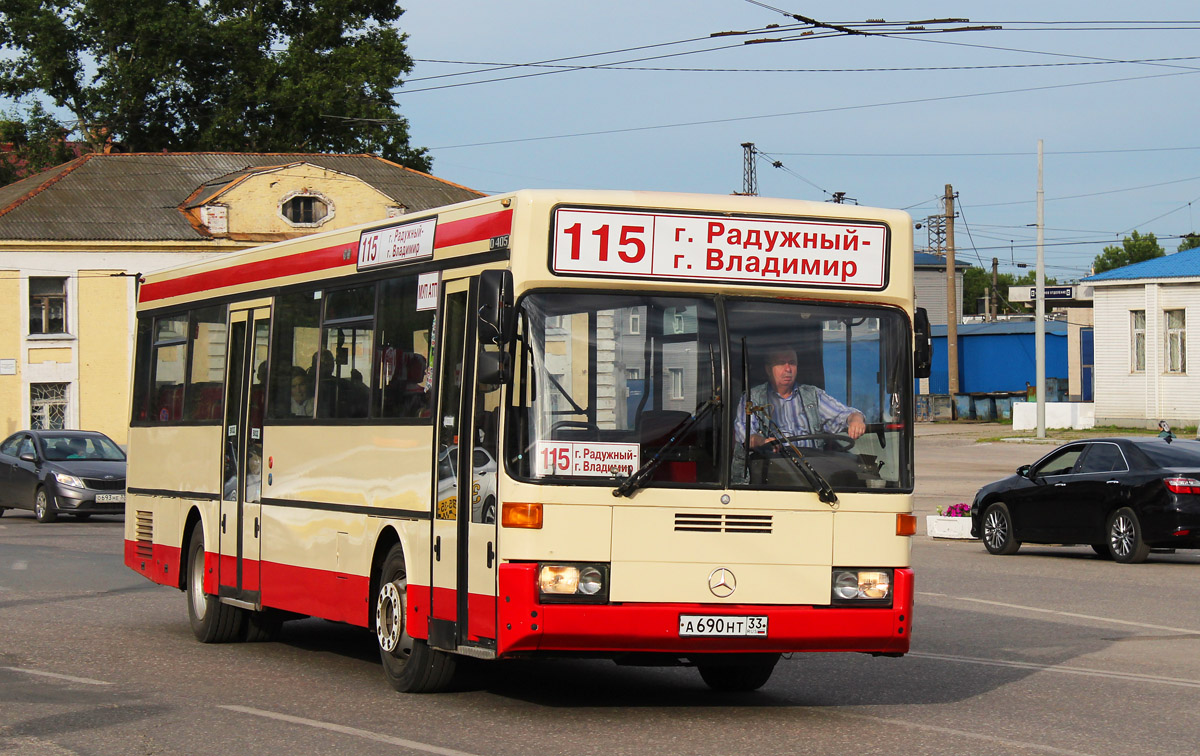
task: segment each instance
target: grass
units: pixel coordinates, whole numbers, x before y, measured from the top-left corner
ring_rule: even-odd
[[[1052,440],[1068,441],[1091,438],[1130,436],[1155,436],[1160,432],[1156,429],[1122,427],[1116,426],[1098,426],[1088,429],[1046,429],[1046,438]],[[994,442],[1006,439],[1019,438],[1035,439],[1037,435],[1036,430],[1014,431],[1010,430],[1002,435],[976,439],[979,442]],[[1192,426],[1172,427],[1172,432],[1180,439],[1197,439],[1197,426]]]

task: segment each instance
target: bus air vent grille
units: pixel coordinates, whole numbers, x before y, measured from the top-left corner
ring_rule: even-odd
[[[138,557],[148,559],[153,558],[153,512],[138,510],[136,514],[136,543],[135,550]]]
[[[772,532],[772,514],[717,513],[694,513],[676,512],[675,517],[675,532],[754,533],[768,534]]]

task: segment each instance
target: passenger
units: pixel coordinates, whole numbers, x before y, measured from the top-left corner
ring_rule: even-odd
[[[297,417],[306,417],[311,418],[313,414],[313,387],[309,376],[302,370],[298,370],[291,379],[290,414]]]

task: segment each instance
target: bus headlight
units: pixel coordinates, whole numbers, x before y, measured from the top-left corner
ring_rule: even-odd
[[[857,604],[865,603],[874,605],[891,603],[892,573],[891,569],[856,569],[834,568],[832,575],[832,602],[836,604],[852,603]]]
[[[537,580],[540,600],[545,603],[603,603],[607,601],[608,585],[608,565],[591,563],[544,563],[539,565]]]

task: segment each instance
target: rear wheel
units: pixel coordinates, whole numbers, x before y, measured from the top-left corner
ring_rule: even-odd
[[[1006,505],[1002,502],[996,502],[988,507],[984,514],[983,520],[982,539],[989,553],[996,555],[1008,555],[1015,554],[1021,546],[1020,542],[1016,540],[1011,515]]]
[[[1108,522],[1108,545],[1111,556],[1116,561],[1122,563],[1139,563],[1145,561],[1150,552],[1150,548],[1142,538],[1139,520],[1135,512],[1129,507],[1122,507],[1111,515]]]
[[[728,692],[747,692],[759,689],[768,681],[779,658],[780,654],[749,654],[747,655],[719,655],[710,660],[696,659],[696,665],[703,680],[713,690]]]
[[[380,570],[375,612],[375,626],[385,678],[399,692],[418,693],[431,693],[445,689],[453,680],[457,659],[450,654],[431,648],[425,640],[410,637],[406,625],[407,595],[407,578],[403,550],[398,543],[391,548]]]
[[[187,556],[186,589],[189,620],[192,631],[197,639],[206,643],[220,643],[238,640],[241,633],[244,618],[242,609],[221,603],[218,597],[204,592],[205,557],[204,538],[202,523],[197,521],[193,528]]]
[[[44,486],[39,486],[35,494],[34,501],[34,511],[37,521],[41,523],[54,523],[57,519],[57,513]]]

